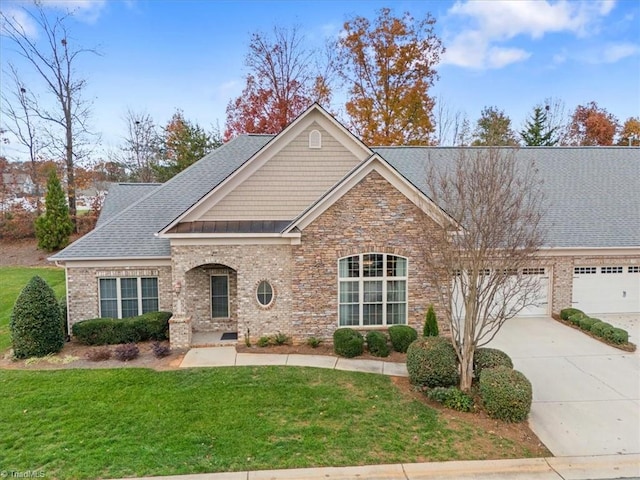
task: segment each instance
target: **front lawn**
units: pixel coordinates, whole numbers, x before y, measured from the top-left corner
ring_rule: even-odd
[[[0,407],[0,437],[2,441],[2,470],[7,471],[39,471],[47,478],[104,478],[319,466],[335,466],[482,458],[504,454],[516,458],[532,455],[493,433],[471,426],[452,431],[434,410],[396,388],[389,377],[360,373],[295,367],[232,367],[159,372],[132,368],[114,369],[38,371],[0,371],[0,387],[3,397]],[[476,445],[492,445],[493,453],[472,446]]]
[[[34,275],[39,275],[53,288],[57,298],[60,298],[65,295],[65,276],[64,269],[52,267],[33,268],[29,267],[0,267],[0,353],[4,352],[11,344],[9,325],[11,313],[16,299],[24,287]]]

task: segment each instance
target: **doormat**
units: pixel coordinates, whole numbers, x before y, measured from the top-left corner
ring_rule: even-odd
[[[237,340],[237,332],[226,332],[222,334],[221,340]]]

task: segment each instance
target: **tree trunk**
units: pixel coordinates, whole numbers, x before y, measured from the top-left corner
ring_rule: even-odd
[[[473,363],[474,351],[475,349],[472,342],[466,342],[462,348],[461,370],[460,375],[460,389],[464,392],[468,392],[471,390],[473,378]]]

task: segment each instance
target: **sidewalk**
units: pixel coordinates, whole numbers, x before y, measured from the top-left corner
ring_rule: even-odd
[[[616,455],[618,456],[544,458],[513,460],[462,461],[351,467],[335,467],[243,472],[232,472],[159,477],[149,477],[123,480],[292,480],[457,480],[596,480],[630,478],[640,478],[640,455]]]
[[[258,366],[283,365],[305,367],[312,367],[372,373],[393,376],[408,376],[405,364],[377,360],[350,359],[337,357],[317,355],[285,354],[237,353],[234,347],[208,347],[206,348],[193,348],[187,352],[180,366],[182,368],[205,367],[244,366]]]

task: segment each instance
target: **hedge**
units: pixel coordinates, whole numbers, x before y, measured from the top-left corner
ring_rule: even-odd
[[[407,350],[406,364],[411,383],[431,388],[438,387],[447,387],[459,384],[459,377],[457,357],[454,349],[450,341],[442,337],[424,337],[413,342]]]
[[[381,332],[377,331],[369,331],[366,336],[366,340],[368,351],[373,355],[379,357],[387,357],[390,352],[388,345],[387,338],[385,334]]]
[[[490,417],[510,422],[519,422],[525,420],[530,412],[532,400],[532,389],[531,384],[521,372],[505,367],[496,368],[483,370],[480,376],[479,385],[481,396],[485,410]]]
[[[587,314],[582,313],[581,311],[570,316],[568,319],[569,322],[576,326],[579,326],[580,322],[580,320],[588,316],[585,315]]]
[[[362,355],[364,348],[364,339],[361,333],[351,328],[340,328],[335,330],[333,336],[334,352],[338,355],[345,357],[350,358]]]
[[[395,325],[388,328],[388,330],[393,349],[398,352],[405,353],[411,343],[415,341],[418,337],[417,331],[412,327],[405,325]]]
[[[583,330],[588,331],[590,331],[592,326],[597,322],[600,322],[600,320],[585,316],[579,320],[578,326]]]
[[[571,316],[575,314],[580,313],[584,315],[584,312],[576,308],[565,308],[560,311],[560,318],[563,320],[568,320]]]
[[[88,345],[98,345],[132,343],[150,340],[162,341],[169,339],[169,320],[172,316],[172,312],[150,312],[139,316],[121,319],[107,318],[99,318],[82,321],[74,324],[72,328],[73,336],[77,338],[79,342]]]

